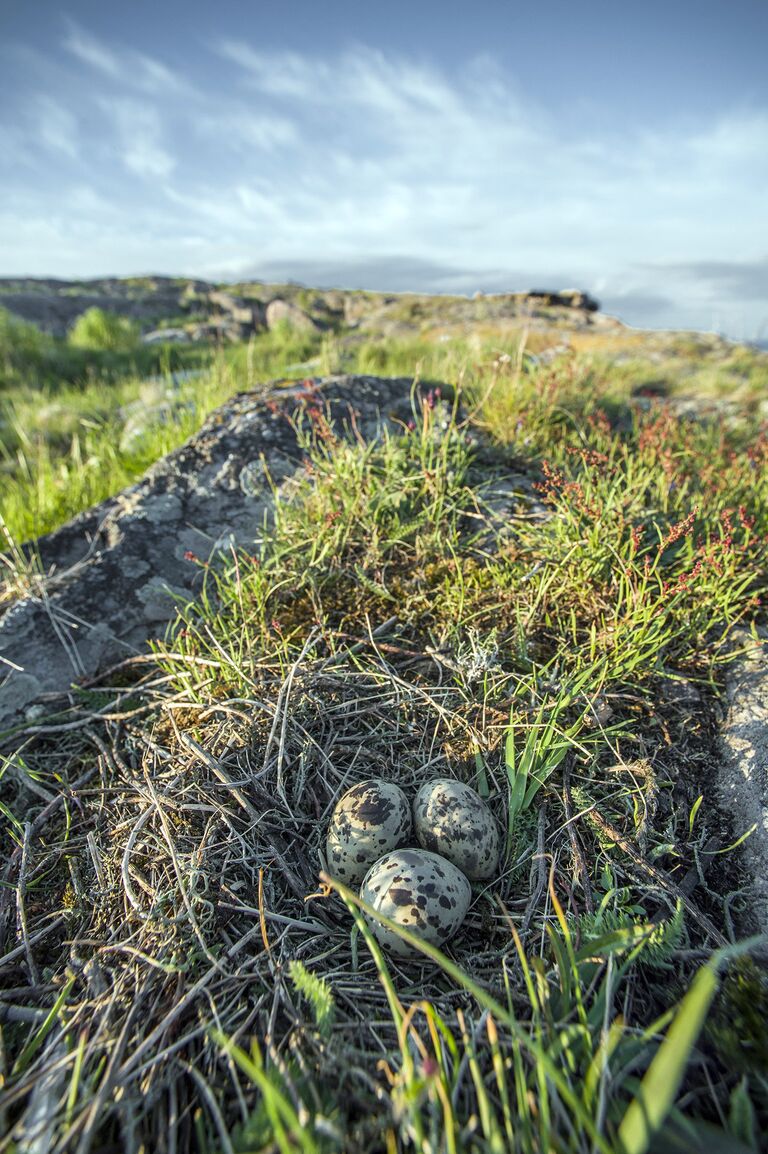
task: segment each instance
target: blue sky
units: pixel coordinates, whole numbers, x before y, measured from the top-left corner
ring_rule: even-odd
[[[248,277],[399,291],[471,292],[578,286],[593,292],[607,309],[638,326],[716,329],[738,338],[768,337],[768,0],[648,0],[644,3],[492,0],[390,0],[385,6],[339,0],[216,0],[46,3],[0,1],[0,274],[74,277],[153,272],[219,278]]]

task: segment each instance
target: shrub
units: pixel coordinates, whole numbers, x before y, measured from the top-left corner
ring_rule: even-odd
[[[0,308],[0,378],[7,382],[16,378],[24,366],[37,367],[43,359],[51,340],[33,325],[17,318],[4,308]]]
[[[135,323],[128,319],[105,311],[94,306],[78,317],[69,334],[69,343],[78,348],[116,352],[127,352],[137,347],[139,343],[139,331]]]

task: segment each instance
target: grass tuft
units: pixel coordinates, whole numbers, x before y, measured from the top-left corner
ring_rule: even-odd
[[[760,1010],[766,1000],[757,942],[732,947],[740,830],[723,835],[710,780],[719,694],[735,628],[764,620],[768,547],[766,435],[750,403],[731,421],[637,393],[639,370],[572,350],[548,360],[535,340],[430,339],[428,316],[423,335],[385,344],[354,336],[259,338],[180,386],[170,419],[127,438],[125,411],[147,385],[129,381],[95,411],[95,392],[59,392],[62,409],[30,421],[39,393],[7,397],[2,505],[11,540],[34,535],[134,477],[156,454],[180,443],[213,404],[263,376],[333,370],[404,371],[414,380],[411,420],[364,439],[309,398],[289,413],[305,459],[295,475],[270,490],[274,513],[250,549],[200,561],[200,588],[147,660],[124,662],[109,685],[91,685],[68,715],[6,737],[0,769],[0,965],[1,1153],[31,1146],[53,1150],[372,1151],[644,1154],[664,1144],[758,1143],[768,1115]],[[421,954],[412,962],[386,956],[372,930],[378,916],[325,871],[325,829],[340,793],[370,775],[397,782],[410,796],[429,778],[452,775],[479,788],[505,835],[499,876],[476,887],[462,932],[441,951],[399,931]],[[420,380],[443,377],[455,386],[442,392]],[[16,572],[18,594],[40,577]]]

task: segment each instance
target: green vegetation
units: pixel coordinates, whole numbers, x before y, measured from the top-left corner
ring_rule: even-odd
[[[76,348],[108,352],[132,352],[139,346],[139,329],[129,318],[106,312],[99,308],[91,307],[78,317],[69,334],[69,342]]]
[[[268,333],[254,339],[250,345],[215,352],[206,348],[139,349],[145,370],[158,375],[148,380],[137,377],[137,364],[113,349],[89,362],[92,370],[84,380],[37,386],[34,382],[34,361],[27,349],[41,348],[53,366],[67,352],[63,343],[43,336],[34,326],[10,321],[11,338],[7,347],[15,360],[17,384],[0,392],[0,509],[8,533],[17,544],[49,531],[83,510],[113,494],[140,477],[155,460],[174,449],[198,429],[209,412],[235,392],[279,376],[318,350],[320,338],[288,332]],[[120,363],[123,375],[114,376]]]
[[[7,310],[0,307],[0,393],[25,385],[29,382],[69,380],[83,365],[74,350],[67,349],[64,342],[57,342],[32,325],[18,319]]]
[[[79,391],[90,392],[93,403],[99,405],[99,395],[107,385],[123,384],[127,379],[185,367],[191,368],[209,359],[209,351],[201,347],[153,347],[137,345],[132,341],[121,348],[73,344],[70,340],[59,339],[42,332],[34,325],[22,321],[0,306],[0,403],[10,405],[42,395],[49,398],[56,395],[61,389],[73,386]]]
[[[304,451],[304,468],[274,493],[274,516],[248,551],[195,559],[199,590],[154,648],[154,663],[123,664],[104,687],[90,686],[78,712],[7,740],[0,768],[0,845],[27,944],[17,960],[39,972],[14,971],[7,1020],[0,1017],[7,1133],[0,1152],[23,1149],[28,1096],[47,1070],[55,1078],[46,1124],[50,1147],[65,1151],[127,1146],[211,1152],[413,1151],[417,1154],[641,1154],[758,1151],[768,1116],[765,974],[726,930],[738,906],[739,860],[708,845],[720,822],[708,790],[717,697],[736,626],[763,621],[768,577],[768,439],[758,411],[764,361],[739,350],[709,368],[710,388],[694,416],[667,401],[686,392],[693,363],[633,357],[617,367],[600,346],[539,361],[534,341],[455,334],[451,339],[294,336],[281,331],[217,356],[198,378],[161,382],[7,393],[2,513],[18,540],[51,526],[137,476],[153,457],[177,444],[228,394],[272,378],[356,371],[412,378],[412,417],[367,443],[332,421],[319,393],[283,407]],[[412,795],[425,779],[451,774],[485,794],[507,837],[500,876],[476,890],[465,928],[445,953],[421,943],[419,963],[396,963],[378,947],[357,895],[321,873],[325,829],[337,796],[350,782],[372,774],[396,780]],[[33,831],[25,826],[77,781],[76,794]],[[151,406],[169,407],[132,434],[130,405]],[[681,681],[697,688],[696,707],[668,692]],[[664,376],[664,396],[641,395],[652,374]],[[723,393],[733,407],[707,409]]]

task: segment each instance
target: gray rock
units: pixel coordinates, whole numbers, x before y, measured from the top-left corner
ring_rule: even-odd
[[[94,307],[156,327],[163,317],[176,314],[180,311],[182,290],[180,283],[165,277],[147,277],[138,284],[130,279],[107,278],[85,281],[38,280],[29,278],[14,280],[0,280],[0,305],[25,320],[56,336],[64,337],[78,317],[88,309]]]
[[[179,328],[164,328],[151,331],[143,335],[141,339],[144,344],[150,345],[166,343],[188,343],[191,338],[187,330]]]
[[[719,798],[732,823],[731,835],[734,840],[755,826],[741,848],[742,859],[751,879],[748,896],[749,908],[745,929],[768,933],[768,646],[768,634],[764,634],[758,644],[746,633],[739,638],[747,648],[746,655],[729,666],[727,684],[728,713],[720,735],[721,762],[716,771]]]
[[[190,336],[193,341],[201,341],[206,340],[220,342],[227,341],[235,343],[247,338],[252,330],[252,327],[245,326],[228,319],[224,319],[220,321],[208,322],[197,325],[190,329]]]
[[[225,316],[227,322],[233,322],[251,331],[264,328],[265,324],[264,306],[259,302],[235,296],[222,290],[213,290],[208,293],[208,303]]]
[[[153,576],[145,583],[137,589],[137,597],[143,606],[145,619],[149,622],[166,622],[172,620],[176,615],[178,605],[188,602],[191,596],[190,591],[177,585],[173,586],[161,577]]]
[[[340,432],[354,409],[357,429],[370,440],[384,427],[399,429],[411,416],[411,378],[390,379],[342,376],[288,388],[263,388],[237,395],[210,415],[198,433],[180,448],[155,464],[141,481],[36,541],[44,577],[38,579],[31,594],[13,603],[0,617],[0,730],[23,721],[27,710],[41,699],[66,694],[74,682],[91,677],[125,657],[145,650],[150,639],[163,634],[178,601],[192,598],[201,585],[200,563],[236,544],[253,550],[273,506],[272,484],[285,487],[299,470],[303,456],[292,424],[308,406],[326,405]]]
[[[314,332],[319,331],[319,327],[309,315],[296,305],[281,299],[274,299],[268,304],[266,310],[266,324],[268,329],[272,330],[283,325],[287,325],[296,330],[306,332]]]
[[[562,307],[579,309],[589,312],[595,312],[599,310],[599,303],[585,292],[577,289],[566,289],[557,291],[536,289],[524,294],[533,301],[539,301],[547,307]]]
[[[182,308],[188,309],[199,304],[201,300],[206,297],[211,286],[208,282],[197,280],[192,280],[185,285],[180,297],[180,304]]]

